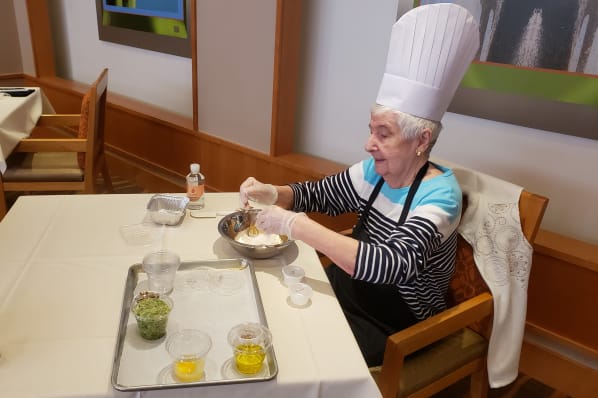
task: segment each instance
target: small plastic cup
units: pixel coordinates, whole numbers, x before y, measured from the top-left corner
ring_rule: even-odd
[[[263,325],[256,323],[244,323],[236,326],[231,329],[228,335],[228,341],[232,348],[234,357],[235,366],[239,373],[247,375],[253,375],[259,373],[262,368],[264,360],[272,342],[272,337],[270,331]]]
[[[144,339],[151,340],[156,340],[161,338],[165,335],[169,316],[173,306],[173,302],[169,297],[153,292],[141,292],[134,300],[131,309],[136,319],[139,332]]]
[[[308,285],[304,283],[295,283],[289,286],[289,295],[292,303],[297,306],[303,306],[307,305],[313,293],[312,288]]]
[[[167,351],[173,360],[173,373],[176,379],[182,382],[191,382],[198,381],[204,378],[205,366],[205,359],[212,346],[212,341],[209,335],[201,330],[191,329],[185,329],[169,336],[165,344]]]
[[[175,252],[164,250],[153,252],[145,255],[142,261],[142,269],[148,274],[148,290],[162,294],[169,294],[173,289],[176,273],[180,265],[180,258]]]
[[[298,283],[302,281],[305,275],[305,271],[301,267],[293,265],[289,265],[282,267],[283,278],[285,285],[289,286],[295,283]]]

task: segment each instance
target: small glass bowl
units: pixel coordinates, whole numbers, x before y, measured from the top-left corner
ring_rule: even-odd
[[[254,375],[260,372],[263,366],[263,362],[272,343],[272,337],[270,331],[264,326],[258,323],[243,323],[232,328],[228,334],[228,341],[232,348],[236,370],[243,375]]]
[[[131,311],[135,317],[140,335],[147,340],[157,340],[166,335],[166,331],[169,315],[173,307],[173,301],[168,297],[155,292],[144,291],[139,293],[135,298],[131,306]],[[162,304],[166,304],[167,310],[162,311],[160,307],[165,308]],[[153,305],[149,300],[154,301]]]
[[[285,285],[289,286],[295,283],[298,283],[302,281],[305,275],[305,271],[301,267],[293,265],[287,265],[282,268],[283,278]]]
[[[165,344],[166,349],[173,360],[172,371],[176,380],[183,382],[193,382],[201,380],[205,377],[205,359],[212,346],[212,341],[209,335],[201,330],[193,329],[184,329],[169,336]]]
[[[149,290],[164,294],[168,294],[172,292],[177,271],[180,266],[180,259],[179,255],[171,251],[165,250],[160,250],[155,252],[147,253],[142,260],[142,269],[147,273]]]
[[[308,285],[304,283],[295,283],[290,285],[288,290],[289,292],[290,299],[293,304],[297,306],[303,306],[307,305],[313,293],[312,288]]]

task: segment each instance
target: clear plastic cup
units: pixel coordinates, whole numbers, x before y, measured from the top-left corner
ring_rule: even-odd
[[[167,351],[173,360],[173,373],[176,379],[182,382],[191,382],[198,381],[204,378],[206,356],[212,346],[212,341],[209,335],[201,330],[193,329],[185,329],[173,334],[169,336],[165,344]]]
[[[287,265],[282,268],[283,278],[285,285],[289,286],[295,283],[301,282],[305,275],[305,271],[301,267],[293,265]]]
[[[180,258],[176,253],[165,250],[155,251],[144,256],[142,263],[142,269],[148,274],[148,290],[164,294],[169,294],[173,289],[176,273],[180,265]]]
[[[313,293],[312,288],[308,285],[304,283],[295,283],[290,285],[289,286],[289,295],[292,303],[297,306],[306,306],[308,303]]]
[[[272,337],[270,331],[263,325],[256,323],[244,323],[236,326],[231,329],[228,335],[228,341],[231,346],[233,351],[235,367],[239,373],[247,375],[253,375],[259,373],[262,368],[265,357],[272,343]]]
[[[131,307],[131,310],[135,316],[139,332],[144,339],[151,340],[156,340],[161,338],[165,335],[169,316],[173,306],[173,302],[169,297],[153,292],[141,292],[134,300]]]

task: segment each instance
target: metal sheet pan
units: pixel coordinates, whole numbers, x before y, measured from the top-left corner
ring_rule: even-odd
[[[154,390],[266,381],[276,377],[278,369],[273,347],[277,339],[273,335],[273,345],[267,353],[262,370],[255,375],[247,376],[236,371],[232,357],[232,350],[227,341],[227,333],[235,325],[246,322],[257,322],[267,327],[266,320],[252,263],[246,259],[220,259],[194,262],[183,262],[177,272],[174,289],[170,296],[175,303],[169,318],[166,336],[153,342],[142,339],[139,335],[135,319],[131,312],[131,304],[136,294],[147,288],[147,276],[139,263],[129,267],[124,293],[118,334],[115,348],[111,379],[113,387],[120,391]],[[212,337],[213,346],[206,358],[205,375],[202,380],[194,382],[178,382],[172,375],[172,360],[166,351],[164,343],[170,333],[187,328],[201,329]]]

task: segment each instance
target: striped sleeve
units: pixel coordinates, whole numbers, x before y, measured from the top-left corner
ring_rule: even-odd
[[[294,195],[293,211],[316,212],[324,213],[333,216],[349,212],[357,211],[361,201],[351,181],[348,169],[336,175],[329,176],[317,181],[310,181],[302,183],[289,184]]]

